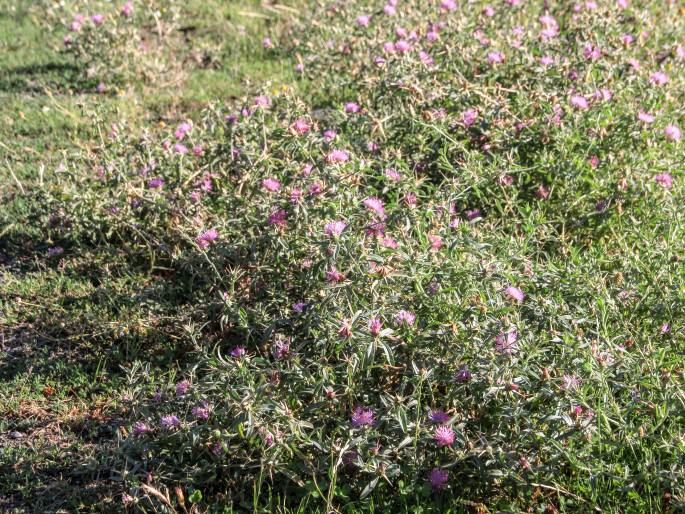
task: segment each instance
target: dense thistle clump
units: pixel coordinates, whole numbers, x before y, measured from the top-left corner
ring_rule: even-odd
[[[125,394],[130,401],[130,424],[121,445],[129,502],[157,501],[143,485],[184,483],[206,491],[220,491],[239,506],[270,488],[294,505],[308,496],[330,508],[371,498],[388,508],[420,501],[480,501],[514,510],[547,503],[581,511],[600,501],[616,506],[638,501],[628,493],[606,500],[602,487],[615,491],[616,473],[654,501],[685,486],[682,452],[682,405],[674,396],[682,383],[682,280],[675,276],[684,249],[681,181],[685,51],[672,34],[684,34],[681,19],[619,1],[588,2],[545,10],[538,3],[511,0],[495,4],[411,1],[383,3],[348,1],[327,6],[292,45],[301,59],[300,70],[316,90],[307,104],[288,91],[256,96],[235,112],[212,108],[199,123],[184,122],[164,133],[133,141],[124,127],[118,127],[87,177],[76,164],[64,172],[73,178],[58,200],[62,218],[51,229],[66,248],[83,242],[123,244],[134,258],[150,259],[188,284],[202,309],[197,329],[188,329],[197,349],[195,361],[179,383],[157,383],[134,371]],[[664,355],[657,367],[642,361],[645,351]],[[644,428],[655,415],[661,420],[647,434]],[[572,489],[562,500],[546,493]]]

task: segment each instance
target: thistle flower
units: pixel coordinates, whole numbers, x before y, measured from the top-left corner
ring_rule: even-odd
[[[201,406],[196,406],[192,409],[192,413],[196,419],[201,420],[205,420],[209,419],[210,413],[210,409],[207,403],[205,401]]]
[[[270,226],[285,227],[287,224],[286,218],[288,213],[283,209],[278,209],[270,215],[267,219],[267,224]]]
[[[180,427],[180,422],[179,418],[175,415],[169,415],[161,417],[161,425],[167,429],[171,429]]]
[[[146,434],[151,432],[152,430],[145,422],[139,421],[135,423],[133,427],[132,432],[134,436],[139,437]]]
[[[359,113],[361,109],[359,105],[357,103],[353,102],[349,102],[345,104],[344,109],[345,113],[351,114],[358,113]]]
[[[655,175],[654,179],[659,185],[667,189],[671,189],[673,184],[672,176],[669,173],[666,172]]]
[[[518,333],[514,330],[505,333],[501,331],[496,337],[496,348],[498,352],[503,354],[508,355],[515,353],[518,349],[518,345],[517,341],[518,337]]]
[[[467,128],[471,127],[475,122],[477,117],[477,111],[473,110],[474,109],[470,109],[462,113],[462,124]]]
[[[506,295],[511,299],[518,303],[522,303],[525,297],[525,295],[522,290],[516,287],[512,286],[508,286],[505,290]]]
[[[444,11],[448,12],[451,11],[455,11],[457,8],[457,4],[455,0],[441,0],[440,4],[440,8]]]
[[[239,360],[240,359],[246,356],[247,353],[245,348],[242,346],[236,346],[232,349],[231,354],[231,356]]]
[[[356,21],[357,25],[364,27],[368,26],[370,22],[370,16],[366,15],[361,15],[357,17],[355,21]]]
[[[362,203],[380,219],[385,219],[386,216],[384,206],[381,200],[375,197],[368,197]]]
[[[679,141],[682,136],[680,129],[675,125],[668,125],[664,130],[664,134],[667,139],[671,141]]]
[[[122,7],[121,11],[121,15],[125,17],[130,17],[133,13],[134,8],[133,3],[129,1],[125,3]]]
[[[369,323],[369,329],[370,333],[374,336],[378,336],[381,332],[382,324],[381,320],[378,318],[373,318]]]
[[[189,389],[191,385],[190,381],[184,379],[176,384],[176,395],[179,397],[185,395]]]
[[[333,221],[326,224],[324,231],[326,235],[333,237],[337,237],[341,235],[341,234],[348,225],[343,221],[339,220],[337,221]]]
[[[411,327],[415,323],[416,316],[413,312],[404,310],[400,310],[395,316],[394,320],[397,325],[405,325]]]
[[[669,77],[664,72],[659,71],[652,73],[650,76],[650,82],[655,85],[664,85],[669,82]]]
[[[365,409],[361,406],[357,406],[353,411],[351,417],[351,421],[352,425],[356,428],[373,425],[375,421],[375,417],[373,411],[369,409]]]
[[[649,124],[653,123],[655,119],[656,118],[652,115],[648,113],[641,111],[637,113],[637,116],[638,120],[644,123]]]
[[[290,126],[292,132],[297,135],[304,135],[310,130],[310,126],[306,119],[302,118],[299,118],[293,122]]]
[[[570,104],[574,107],[580,110],[585,110],[589,108],[589,104],[587,100],[584,96],[580,95],[573,95],[570,100]]]
[[[214,242],[218,237],[218,231],[214,229],[209,229],[196,237],[195,242],[201,249],[205,250],[209,248],[210,244]]]
[[[450,417],[447,413],[441,410],[433,410],[431,409],[428,414],[428,418],[431,423],[441,425],[445,424],[449,421]]]
[[[449,479],[449,475],[448,471],[440,468],[435,467],[430,471],[428,476],[428,480],[430,484],[433,489],[438,490],[443,489],[447,483]]]
[[[330,153],[326,155],[325,160],[327,164],[335,164],[344,163],[349,160],[349,155],[346,151],[338,149],[333,149]]]
[[[445,425],[441,425],[435,428],[433,437],[436,442],[439,446],[451,446],[454,442],[456,433],[449,427]]]
[[[271,192],[276,192],[280,190],[281,186],[281,184],[277,179],[273,178],[268,178],[263,180],[262,180],[261,184],[264,189]]]

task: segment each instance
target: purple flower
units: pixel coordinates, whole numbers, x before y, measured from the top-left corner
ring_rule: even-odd
[[[278,360],[285,358],[290,352],[290,342],[282,340],[279,340],[275,343],[273,351],[274,357]]]
[[[103,24],[105,19],[104,15],[100,14],[93,14],[90,19],[96,26],[99,26]]]
[[[455,0],[441,0],[440,7],[443,11],[453,11],[457,9],[457,4]]]
[[[598,60],[601,56],[601,49],[597,46],[589,43],[585,45],[583,54],[584,54],[585,59],[594,61]]]
[[[570,104],[574,107],[581,110],[585,110],[589,108],[589,104],[587,100],[584,96],[580,95],[573,95],[570,100]]]
[[[180,426],[180,422],[179,418],[175,415],[169,415],[167,416],[163,416],[161,419],[161,423],[163,427],[168,429],[177,428]]]
[[[650,81],[652,84],[659,85],[664,85],[669,82],[669,77],[664,73],[660,71],[659,71],[652,73],[650,76]]]
[[[329,271],[326,271],[326,278],[327,282],[334,284],[346,280],[346,275],[338,271],[336,267],[332,267]]]
[[[398,181],[401,179],[401,175],[398,171],[393,168],[388,168],[384,170],[384,175],[389,179],[394,181]]]
[[[413,326],[416,316],[412,311],[401,310],[396,314],[394,319],[396,324],[399,325],[405,324],[407,326]]]
[[[344,108],[345,112],[349,114],[356,113],[360,112],[361,108],[360,107],[357,103],[353,102],[349,102],[345,104]]]
[[[298,135],[303,135],[310,130],[310,126],[306,119],[302,118],[299,118],[293,122],[290,127],[292,132]]]
[[[178,143],[173,146],[173,151],[178,154],[184,155],[188,153],[188,148],[184,145],[180,143]]]
[[[360,406],[357,406],[353,411],[351,417],[351,422],[353,427],[357,428],[365,426],[369,426],[374,424],[375,418],[373,411],[369,409],[367,410]]]
[[[281,184],[277,179],[273,178],[269,178],[262,180],[261,184],[263,188],[271,192],[276,192],[280,190]]]
[[[562,378],[562,387],[566,390],[573,390],[578,388],[580,384],[580,380],[577,376],[573,375],[564,375]]]
[[[165,182],[164,179],[157,177],[159,178],[154,178],[148,181],[147,186],[150,189],[160,189],[164,186]]]
[[[497,351],[503,354],[508,355],[515,353],[518,349],[518,345],[517,341],[518,337],[518,333],[514,330],[506,333],[501,332],[497,335],[495,340],[496,346]]]
[[[256,107],[263,107],[265,108],[269,106],[270,103],[269,98],[263,95],[262,95],[255,97],[253,105]]]
[[[285,227],[287,224],[286,218],[288,213],[283,209],[278,209],[270,215],[267,219],[267,225],[272,226]]]
[[[183,380],[179,382],[178,382],[176,386],[176,395],[179,397],[185,395],[189,389],[191,385],[190,381],[188,380]]]
[[[648,113],[641,111],[637,113],[637,116],[638,120],[644,123],[649,124],[653,123],[655,119],[656,118],[652,115]]]
[[[339,220],[337,221],[333,221],[326,224],[324,231],[326,235],[333,237],[338,237],[343,232],[347,225],[344,221]]]
[[[64,252],[63,248],[59,246],[54,247],[48,248],[47,254],[50,257],[58,256]]]
[[[666,172],[655,175],[654,179],[658,184],[667,189],[671,189],[673,184],[673,180],[671,175]]]
[[[455,381],[459,383],[465,383],[469,381],[472,377],[472,375],[470,371],[469,370],[467,365],[462,365],[459,370],[455,375]]]
[[[477,117],[477,111],[473,110],[474,109],[470,109],[462,113],[462,124],[467,128],[471,127],[475,122]]]
[[[435,428],[433,437],[436,442],[439,446],[451,446],[454,442],[456,433],[449,427],[445,425],[442,425]]]
[[[231,352],[231,356],[239,360],[239,359],[243,358],[246,354],[246,349],[242,346],[237,346],[233,348]]]
[[[430,471],[428,476],[428,480],[432,488],[436,490],[439,490],[444,488],[449,479],[449,475],[448,471],[440,468],[435,467]]]
[[[207,420],[210,414],[210,410],[207,403],[203,403],[202,405],[194,407],[192,410],[192,414],[199,420]]]
[[[370,16],[365,15],[361,15],[356,18],[356,21],[357,25],[361,26],[366,27],[369,25],[370,21]]]
[[[186,135],[188,133],[192,130],[192,126],[189,122],[184,122],[180,124],[179,125],[174,133],[174,135],[179,141],[183,139]]]
[[[293,311],[298,314],[303,313],[307,305],[305,302],[301,301],[296,303],[293,306]]]
[[[195,239],[196,244],[202,249],[205,250],[209,248],[210,244],[214,242],[218,237],[218,231],[214,229],[210,229],[198,235]]]
[[[377,336],[380,334],[382,326],[382,322],[379,318],[375,318],[369,321],[369,330],[372,335]]]
[[[513,286],[508,286],[505,290],[506,295],[513,300],[518,303],[522,303],[525,297],[525,296],[522,290],[518,288]]]
[[[132,428],[133,435],[138,437],[148,433],[151,432],[151,428],[145,423],[141,421],[139,421],[134,424],[133,429]]]
[[[265,37],[262,41],[262,45],[264,49],[270,49],[274,46],[272,41],[269,37]]]
[[[385,219],[386,215],[385,214],[384,206],[381,200],[375,197],[368,197],[362,203],[380,219]]]
[[[679,141],[682,136],[680,129],[675,125],[670,124],[664,130],[664,134],[667,139],[671,141]]]
[[[488,61],[491,65],[503,63],[505,58],[503,53],[499,52],[490,52],[488,55]]]
[[[448,414],[441,410],[430,410],[428,416],[429,421],[434,424],[438,424],[441,425],[446,423],[449,421],[450,417]]]
[[[330,153],[326,155],[325,160],[327,164],[335,164],[347,162],[349,159],[349,154],[345,150],[335,149],[330,152]]]
[[[129,1],[124,4],[121,10],[121,15],[125,17],[129,17],[132,15],[134,8],[133,3]]]
[[[342,464],[347,468],[355,468],[356,464],[360,457],[359,452],[352,450],[344,453],[342,457]]]

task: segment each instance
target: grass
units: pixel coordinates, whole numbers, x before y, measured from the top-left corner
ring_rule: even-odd
[[[194,0],[183,4],[183,30],[177,38],[187,37],[188,43],[173,42],[179,58],[177,75],[152,85],[136,81],[103,96],[82,83],[82,69],[59,49],[59,36],[45,29],[46,4],[27,0],[0,1],[0,180],[3,184],[0,200],[4,205],[0,223],[0,334],[2,345],[0,352],[0,510],[14,512],[71,512],[91,509],[97,500],[98,510],[112,508],[111,470],[100,459],[110,451],[123,413],[114,393],[121,387],[123,376],[120,365],[143,357],[159,369],[171,369],[186,352],[182,345],[167,345],[177,337],[168,326],[188,316],[188,305],[175,301],[175,291],[166,287],[163,278],[151,278],[145,270],[130,269],[123,255],[102,251],[87,252],[54,268],[37,264],[32,256],[47,249],[23,192],[41,188],[53,182],[57,168],[80,151],[89,152],[100,143],[93,119],[116,121],[134,129],[196,117],[209,102],[233,102],[266,80],[279,85],[293,80],[293,62],[268,56],[261,47],[261,34],[280,31],[288,10],[266,10],[256,1],[231,2]],[[208,63],[196,61],[204,55],[210,56]]]
[[[542,6],[496,7],[498,15],[486,20],[479,2],[454,16],[432,4],[407,1],[398,18],[382,17],[382,3],[351,0],[332,9],[311,1],[299,10],[299,25],[293,7],[252,1],[191,0],[182,4],[160,55],[163,71],[150,80],[111,81],[100,95],[82,65],[61,52],[62,29],[49,30],[55,5],[27,0],[0,0],[0,385],[0,510],[12,512],[98,512],[128,509],[144,512],[675,512],[685,508],[683,320],[685,301],[682,143],[663,137],[666,123],[683,124],[683,65],[673,46],[685,34],[677,6],[635,1],[628,15],[602,2],[602,15],[552,5],[563,35],[551,43],[531,35],[517,54],[511,40],[519,23],[535,34]],[[444,19],[447,24],[427,51],[437,64],[380,49],[404,29],[426,32],[426,20]],[[198,158],[162,150],[178,124],[190,118],[194,126],[184,144],[204,147]],[[456,443],[438,447],[429,413],[445,409]],[[493,66],[473,31],[482,27],[507,59]],[[445,489],[431,489],[426,479],[431,468],[448,472]],[[352,414],[358,406],[373,412],[375,423],[357,427]],[[597,62],[583,56],[586,40],[605,48]],[[661,89],[650,83],[649,72],[668,71],[670,83]],[[510,354],[496,342],[515,330],[518,350]],[[589,97],[589,110],[568,107],[572,93]],[[522,288],[526,300],[514,301],[503,292],[508,284]],[[288,43],[271,50],[261,47],[265,33]],[[640,110],[658,114],[654,126],[635,122]],[[294,119],[306,120],[312,130],[295,137]],[[349,160],[331,165],[331,150],[344,149]],[[559,59],[547,69],[536,64],[547,51]],[[212,227],[219,237],[204,245],[196,237]],[[382,200],[383,215],[365,206],[369,196]],[[416,324],[398,322],[396,315],[411,309]],[[368,30],[355,21],[360,13],[373,14]],[[612,88],[612,100],[592,96],[601,87]],[[623,32],[640,39],[633,47],[619,42]],[[269,108],[254,108],[259,93],[268,95]],[[667,171],[674,183],[666,188],[655,178]],[[328,233],[331,221],[343,221],[341,234]],[[477,111],[472,127],[462,117],[470,107]],[[640,72],[627,65],[629,55],[641,60]],[[385,330],[373,335],[370,322],[376,318]],[[63,7],[70,13],[83,5],[73,0]],[[321,134],[332,127],[338,132],[331,142]],[[149,187],[151,177],[163,179],[163,188]],[[293,71],[303,61],[306,80]],[[473,376],[458,380],[465,364]],[[243,111],[234,125],[225,116]],[[116,122],[117,138],[106,135]]]

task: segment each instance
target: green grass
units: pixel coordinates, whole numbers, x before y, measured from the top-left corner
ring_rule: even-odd
[[[102,508],[112,508],[111,470],[106,467],[106,455],[116,437],[117,422],[124,408],[113,399],[122,382],[121,365],[143,357],[157,369],[171,370],[186,350],[166,325],[190,316],[192,306],[178,303],[161,278],[151,279],[145,269],[133,269],[123,255],[98,252],[67,260],[59,269],[38,265],[32,256],[45,252],[49,244],[34,222],[31,205],[22,193],[52,187],[60,164],[101,144],[93,119],[124,124],[133,130],[195,117],[210,102],[229,104],[265,82],[288,85],[293,79],[293,63],[267,54],[261,47],[261,34],[280,31],[289,11],[264,10],[257,1],[232,2],[195,0],[183,4],[183,26],[188,43],[177,49],[182,72],[152,85],[134,82],[107,95],[95,94],[91,85],[84,89],[81,69],[60,50],[60,35],[45,29],[45,5],[31,0],[0,0],[0,201],[4,206],[0,219],[0,473],[0,511],[69,512],[91,508],[97,498]],[[195,55],[207,57],[208,63],[193,61]]]

